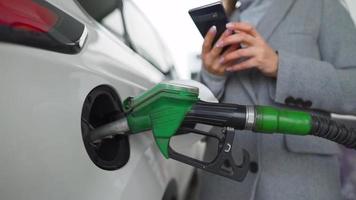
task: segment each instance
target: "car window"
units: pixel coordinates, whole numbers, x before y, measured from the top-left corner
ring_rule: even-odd
[[[171,56],[168,51],[168,50],[162,41],[155,29],[147,18],[137,6],[136,6],[131,0],[124,1],[123,9],[126,26],[129,37],[133,47],[135,51],[141,55],[155,66],[164,73],[169,73],[171,69],[173,61],[171,60]]]
[[[119,9],[121,1],[115,0],[77,0],[82,7],[86,10],[86,12],[98,22],[102,24],[104,26],[122,41],[126,43],[128,43],[127,39],[125,37],[125,33],[124,22],[123,22],[121,10]]]
[[[105,27],[127,45],[139,54],[164,74],[169,75],[174,72],[172,58],[163,42],[150,22],[142,12],[132,1],[128,0],[77,0],[80,5],[85,9],[88,14]]]

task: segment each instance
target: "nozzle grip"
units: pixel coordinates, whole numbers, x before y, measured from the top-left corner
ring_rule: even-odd
[[[213,103],[207,102],[199,101],[193,105],[191,109],[186,115],[183,122],[183,125],[196,124],[198,123],[221,127],[231,127],[240,130],[244,129],[246,124],[246,106],[239,105],[235,104],[217,103]]]
[[[216,138],[219,142],[218,149],[218,154],[216,158],[211,162],[207,162],[201,161],[181,154],[174,151],[169,145],[169,157],[173,159],[204,170],[239,182],[243,181],[247,174],[249,169],[250,161],[249,155],[247,151],[243,149],[243,163],[240,165],[236,165],[232,155],[232,147],[234,139],[235,134],[234,129],[230,128],[225,129],[224,132],[210,133],[188,128],[183,128],[179,131],[184,133],[188,132],[195,133],[212,137]]]

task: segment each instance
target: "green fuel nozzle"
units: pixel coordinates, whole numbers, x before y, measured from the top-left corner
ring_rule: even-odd
[[[243,150],[243,161],[241,165],[236,165],[232,156],[231,151],[235,135],[235,130],[250,130],[257,133],[275,133],[297,135],[303,136],[312,135],[325,138],[343,145],[350,148],[356,148],[356,134],[355,130],[347,128],[343,125],[338,124],[330,119],[316,115],[313,115],[308,112],[276,108],[268,106],[248,106],[233,104],[204,102],[199,99],[199,88],[184,85],[168,83],[160,83],[153,88],[136,97],[127,98],[124,102],[125,117],[119,120],[93,130],[90,137],[94,141],[104,137],[116,134],[134,134],[152,130],[157,146],[165,158],[171,158],[190,165],[234,180],[241,181],[244,179],[249,169],[249,155],[247,151]],[[215,138],[219,141],[217,158],[210,162],[206,162],[197,160],[178,153],[170,147],[170,141],[173,136],[187,133],[193,133]],[[195,124],[205,124],[224,128],[223,131],[215,132],[206,132],[195,129]]]
[[[199,101],[199,92],[198,88],[181,85],[161,83],[139,96],[133,98],[129,98],[124,101],[124,110],[127,114],[127,121],[129,125],[131,133],[138,133],[149,130],[152,130],[157,144],[162,154],[168,159],[169,139],[175,135],[186,115],[194,104]]]

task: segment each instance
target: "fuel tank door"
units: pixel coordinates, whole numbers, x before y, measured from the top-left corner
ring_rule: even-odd
[[[93,142],[90,141],[90,134],[91,130],[116,120],[122,117],[123,111],[120,98],[116,92],[111,86],[103,85],[95,88],[88,94],[84,102],[81,118],[81,126],[84,145],[89,156],[93,163],[100,168],[106,170],[115,170],[121,168],[128,162],[130,154],[130,149],[128,136],[121,135],[117,135],[109,137]]]

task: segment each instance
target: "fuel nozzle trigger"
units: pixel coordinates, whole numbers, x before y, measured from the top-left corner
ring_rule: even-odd
[[[236,164],[234,159],[232,155],[232,150],[235,134],[235,130],[229,127],[225,128],[221,131],[211,132],[207,132],[201,131],[193,128],[183,127],[178,130],[177,134],[195,133],[196,134],[203,135],[207,137],[212,137],[218,140],[218,150],[217,155],[213,161],[209,162],[201,161],[184,155],[179,153],[175,151],[169,146],[169,157],[178,161],[185,163],[194,167],[199,168],[218,175],[240,182],[244,180],[249,170],[250,160],[249,153],[243,149],[243,162],[239,165]]]

